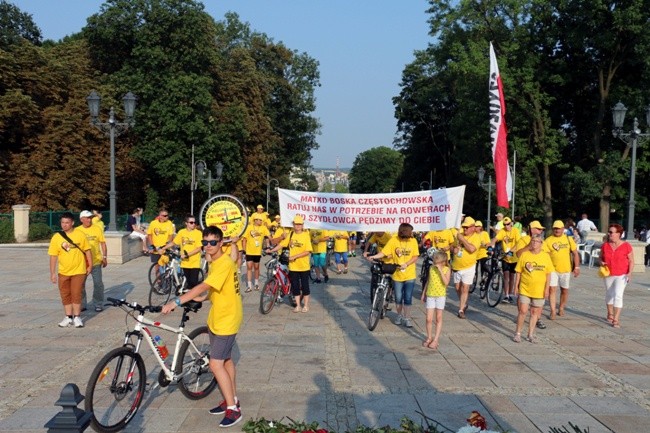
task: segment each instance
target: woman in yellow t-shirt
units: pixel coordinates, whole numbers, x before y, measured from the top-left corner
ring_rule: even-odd
[[[304,221],[301,216],[296,215],[293,220],[293,230],[287,234],[285,239],[268,252],[273,252],[278,251],[283,248],[289,248],[289,275],[291,283],[292,293],[295,299],[296,305],[294,313],[301,312],[305,313],[309,311],[310,291],[309,281],[310,267],[310,255],[313,250],[309,231],[304,229]],[[301,298],[304,303],[301,309]]]
[[[423,347],[435,350],[438,348],[446,299],[446,289],[451,277],[451,271],[448,265],[447,252],[438,250],[434,253],[433,260],[433,265],[430,270],[426,290],[423,290],[421,300],[426,303],[426,327],[427,337],[423,342]],[[434,313],[435,317],[436,329],[435,336],[432,336]]]
[[[531,236],[529,251],[525,251],[519,258],[515,268],[515,285],[519,290],[518,313],[516,329],[513,339],[516,343],[521,341],[521,331],[523,327],[525,318],[530,306],[530,315],[527,341],[535,342],[534,331],[544,305],[544,300],[548,296],[551,274],[555,269],[548,253],[542,251],[543,238],[538,233]]]
[[[336,271],[337,274],[346,273],[348,272],[348,256],[349,238],[349,234],[347,231],[339,230],[331,230],[330,233],[330,237],[334,239],[334,254],[336,265],[337,270]]]
[[[381,252],[367,257],[370,261],[387,257],[391,259],[392,263],[399,265],[397,270],[392,277],[396,303],[397,317],[394,322],[397,326],[403,323],[407,327],[412,327],[412,322],[410,316],[410,310],[412,303],[412,296],[416,278],[416,268],[415,264],[419,257],[418,241],[412,236],[413,228],[410,224],[402,223],[399,227],[397,236],[390,239]]]

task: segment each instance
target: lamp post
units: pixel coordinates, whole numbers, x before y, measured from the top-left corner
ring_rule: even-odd
[[[650,137],[650,133],[642,133],[639,127],[638,119],[634,117],[633,128],[630,132],[623,132],[622,130],[627,109],[620,101],[612,108],[613,122],[614,128],[612,131],[614,137],[620,139],[632,148],[630,175],[630,185],[628,211],[627,240],[634,240],[635,195],[636,152],[639,142],[643,143]],[[646,109],[646,122],[650,127],[650,105]]]
[[[488,176],[488,184],[484,183],[485,169],[481,166],[478,170],[478,184],[480,187],[488,192],[487,211],[487,226],[486,230],[487,230],[489,234],[491,218],[491,194],[493,186],[492,183],[491,175]]]
[[[108,122],[99,122],[99,115],[101,98],[94,89],[86,99],[88,104],[91,117],[90,123],[102,132],[110,136],[110,179],[109,202],[109,220],[108,231],[113,232],[117,231],[116,220],[116,196],[115,173],[115,137],[120,135],[130,127],[134,125],[134,113],[136,102],[136,98],[134,94],[129,91],[123,98],[124,110],[126,118],[125,122],[116,122],[113,106],[110,109]]]
[[[212,170],[208,169],[205,161],[199,160],[194,164],[196,174],[197,184],[199,180],[205,180],[208,185],[208,197],[212,196],[211,192],[212,184],[213,179],[217,182],[221,180],[224,166],[220,161],[215,164],[215,168],[216,178],[212,179]],[[206,171],[207,173],[207,180],[206,177]]]
[[[431,188],[430,187],[430,185],[429,181],[425,181],[427,180],[420,182],[420,186],[421,190],[425,190],[424,189],[423,185],[425,184],[427,185],[427,189]]]

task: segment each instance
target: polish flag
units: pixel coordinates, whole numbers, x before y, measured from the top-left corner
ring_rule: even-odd
[[[505,119],[506,108],[503,93],[503,87],[493,46],[490,41],[490,65],[489,88],[489,102],[490,132],[495,173],[497,205],[505,208],[509,208],[509,202],[512,197],[512,178],[508,162],[507,145],[507,133]]]

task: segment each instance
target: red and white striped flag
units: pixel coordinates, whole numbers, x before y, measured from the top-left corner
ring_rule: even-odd
[[[503,94],[503,87],[493,46],[490,41],[490,64],[489,87],[489,104],[490,130],[495,176],[497,205],[505,208],[509,208],[509,202],[512,196],[512,179],[510,169],[508,162],[507,145],[507,132],[505,120],[505,102]]]

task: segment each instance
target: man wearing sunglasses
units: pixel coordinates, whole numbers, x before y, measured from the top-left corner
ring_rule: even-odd
[[[503,303],[515,303],[519,291],[515,285],[515,267],[518,261],[518,257],[514,253],[516,252],[516,248],[521,236],[519,230],[513,227],[513,222],[508,216],[503,219],[503,228],[497,232],[496,236],[491,240],[491,248],[495,246],[497,242],[501,242],[502,249],[506,256],[502,261],[502,266],[504,277],[504,295]]]
[[[147,232],[147,237],[149,248],[152,251],[150,255],[151,263],[155,263],[155,274],[157,275],[159,268],[158,261],[160,258],[160,254],[159,250],[172,241],[174,233],[174,228],[173,224],[169,219],[169,212],[164,208],[159,211],[159,215],[150,223]]]
[[[177,245],[180,249],[181,259],[181,267],[187,280],[187,290],[198,284],[201,264],[201,242],[203,238],[201,231],[196,229],[197,222],[194,215],[189,214],[184,217],[185,227],[178,232],[172,241],[168,242],[161,250],[161,253]]]
[[[224,399],[219,405],[209,410],[210,415],[224,415],[219,427],[229,427],[241,421],[242,417],[236,390],[236,373],[235,364],[232,359],[232,350],[234,346],[235,340],[243,319],[243,309],[236,262],[239,252],[235,242],[231,242],[230,254],[223,253],[223,233],[218,227],[210,226],[203,230],[202,244],[211,263],[206,279],[187,292],[175,298],[161,309],[163,313],[167,314],[182,304],[191,300],[200,301],[208,299],[212,302],[207,321],[210,340],[210,355],[209,366],[218,383]]]

